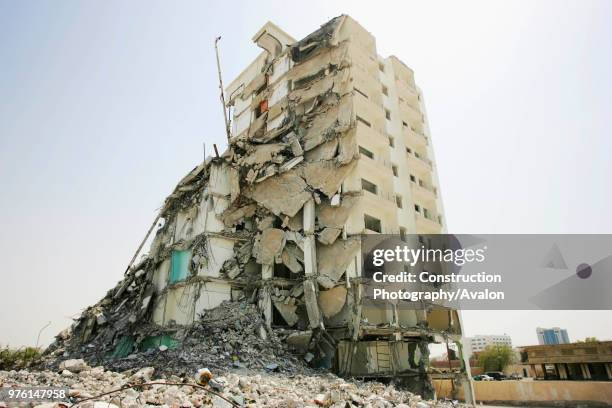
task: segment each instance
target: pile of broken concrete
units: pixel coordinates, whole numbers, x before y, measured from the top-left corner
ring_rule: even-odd
[[[171,347],[165,345],[141,351],[136,350],[124,358],[112,358],[110,354],[97,352],[105,349],[103,344],[99,344],[95,341],[87,345],[66,342],[66,347],[56,347],[46,355],[46,368],[57,369],[63,360],[77,357],[85,359],[89,364],[95,365],[102,364],[113,370],[124,370],[137,368],[147,365],[155,367],[159,372],[164,374],[193,372],[203,366],[222,371],[230,369],[252,369],[286,373],[307,373],[312,371],[303,359],[296,356],[295,348],[290,346],[291,343],[298,345],[297,341],[304,336],[298,336],[295,331],[273,330],[267,328],[256,305],[246,302],[224,302],[217,307],[204,312],[197,323],[188,327],[177,326],[173,336],[180,341]],[[310,335],[306,332],[306,338],[310,339]]]
[[[155,378],[157,373],[150,367],[118,373],[106,370],[103,366],[90,367],[82,360],[70,360],[63,362],[60,371],[0,371],[0,387],[44,386],[65,387],[69,389],[69,397],[63,402],[63,407],[80,400],[89,399],[78,405],[84,408],[101,408],[178,407],[182,408],[217,407],[335,407],[376,407],[421,408],[458,406],[454,402],[426,401],[409,392],[396,389],[393,385],[385,385],[375,382],[346,381],[331,374],[306,376],[302,375],[289,376],[274,373],[246,374],[232,372],[211,378],[205,388],[188,386],[196,380],[192,377],[168,376],[164,378]],[[18,406],[35,406],[39,408],[60,408],[62,404],[57,402],[22,403]],[[106,395],[101,394],[136,384],[145,384],[153,381],[156,385],[143,385]]]

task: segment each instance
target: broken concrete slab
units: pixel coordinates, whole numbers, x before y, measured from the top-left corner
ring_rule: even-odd
[[[302,168],[300,168],[301,174],[305,179],[307,184],[313,188],[322,191],[326,196],[331,197],[337,192],[347,175],[355,167],[356,161],[354,161],[346,165],[338,167],[333,161],[321,161],[319,162],[305,162]]]
[[[337,134],[346,131],[351,127],[353,115],[352,102],[350,98],[346,97],[341,99],[339,103],[331,106],[326,106],[319,112],[314,113],[315,119],[308,123],[308,127],[304,129],[302,138],[304,146],[304,150],[308,151],[324,142],[336,137]]]
[[[305,81],[304,78],[318,78],[317,73],[324,69],[329,71],[344,68],[350,66],[350,62],[347,55],[349,44],[348,42],[343,42],[337,46],[324,49],[316,56],[295,66],[287,75],[288,80],[299,83],[303,86],[307,86],[310,81]]]
[[[348,69],[337,71],[335,71],[324,77],[322,79],[311,84],[308,87],[291,91],[288,97],[290,102],[296,103],[300,103],[312,100],[314,98],[332,92],[340,96],[344,95],[351,91],[352,87],[350,81],[350,73]]]
[[[242,164],[246,166],[261,165],[265,163],[270,162],[274,156],[283,150],[286,146],[280,143],[276,143],[274,144],[266,144],[253,146],[246,152],[247,156],[242,159]]]
[[[279,167],[279,173],[283,173],[293,168],[303,161],[304,157],[302,156],[298,156],[286,162]]]
[[[78,373],[85,370],[90,369],[86,362],[82,359],[70,359],[61,362],[59,366],[59,370],[66,370],[73,373]]]
[[[333,244],[340,234],[342,230],[338,228],[332,228],[328,227],[318,234],[318,241],[323,244],[325,245],[329,245]]]
[[[263,264],[273,264],[277,255],[281,254],[281,252],[285,245],[285,235],[283,230],[274,228],[270,228],[263,231],[256,241],[253,250],[254,255],[258,263]]]
[[[333,206],[330,201],[324,200],[317,208],[317,223],[320,228],[328,227],[341,229],[346,222],[354,205],[357,203],[360,198],[359,196],[349,195],[346,194],[341,196],[340,205],[336,206]]]
[[[278,301],[274,301],[273,303],[275,307],[281,315],[286,322],[289,327],[293,326],[297,323],[299,319],[297,313],[296,315],[297,306],[293,304],[287,304],[283,302]]]
[[[298,351],[303,353],[307,351],[312,337],[312,331],[308,330],[309,331],[303,331],[291,333],[285,340],[288,345]]]
[[[347,289],[343,286],[337,286],[333,288],[328,290],[321,290],[318,297],[319,305],[321,311],[324,317],[329,318],[333,317],[341,311],[345,304],[347,299]]]
[[[317,245],[317,266],[319,274],[317,281],[320,285],[328,289],[334,287],[338,281],[345,272],[349,264],[353,262],[360,248],[360,240],[353,238],[346,240],[338,240],[333,244],[328,246],[324,245]]]
[[[247,205],[233,209],[228,209],[221,217],[224,224],[228,226],[233,226],[245,219],[254,215],[257,208],[257,204],[249,204]]]
[[[282,254],[282,262],[291,272],[295,273],[299,273],[303,271],[302,262],[303,264],[303,251],[294,244],[292,243],[287,243],[284,248]]]
[[[294,172],[287,172],[268,179],[245,190],[244,195],[256,201],[276,215],[285,214],[292,217],[301,209],[304,204],[311,196],[306,190],[307,186],[306,182]]]
[[[339,164],[346,164],[354,160],[359,159],[359,155],[358,146],[356,142],[356,128],[352,127],[351,129],[345,132],[339,136],[338,141],[339,141],[338,154],[336,157],[336,162]]]
[[[267,120],[268,112],[265,112],[252,122],[250,127],[249,128],[248,137],[251,138],[255,138],[258,134],[263,133],[264,133]]]
[[[306,161],[310,162],[314,162],[328,160],[332,160],[336,156],[338,149],[338,138],[333,138],[333,139],[323,143],[313,148],[305,153]]]

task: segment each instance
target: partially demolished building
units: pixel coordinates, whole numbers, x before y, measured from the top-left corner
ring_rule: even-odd
[[[433,152],[421,92],[415,85],[412,71],[394,56],[382,58],[377,55],[374,37],[348,16],[338,16],[299,42],[269,22],[252,39],[264,50],[226,89],[227,104],[232,113],[231,135],[226,152],[203,162],[180,181],[163,206],[153,228],[155,235],[148,254],[128,269],[124,280],[101,302],[87,310],[71,329],[76,340],[84,343],[105,335],[105,344],[115,348],[144,325],[159,330],[192,324],[201,312],[218,306],[222,302],[247,300],[257,304],[268,328],[282,327],[296,332],[286,340],[302,350],[307,361],[346,376],[400,379],[407,388],[431,396],[428,373],[428,343],[461,340],[461,324],[457,310],[404,310],[389,305],[386,309],[365,307],[360,247],[360,234],[439,234],[445,230]]]

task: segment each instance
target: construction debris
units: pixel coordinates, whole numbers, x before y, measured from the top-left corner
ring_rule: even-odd
[[[199,369],[195,383],[192,376],[171,376],[150,380],[156,374],[152,368],[145,368],[146,373],[117,372],[109,371],[100,366],[81,371],[78,376],[70,376],[55,372],[0,371],[0,383],[5,387],[64,387],[68,389],[68,397],[58,402],[49,402],[27,405],[39,408],[58,408],[67,406],[79,401],[88,400],[77,405],[84,408],[113,408],[118,407],[133,408],[157,406],[194,408],[207,407],[312,407],[321,406],[339,408],[352,407],[440,408],[463,407],[455,402],[437,402],[424,400],[420,397],[409,392],[400,390],[393,386],[374,382],[347,381],[330,374],[308,376],[298,375],[291,377],[277,374],[274,366],[270,364],[270,369],[265,373],[253,374],[231,373],[215,376],[207,369]]]
[[[163,203],[150,251],[127,270],[123,279],[96,304],[86,309],[69,329],[59,334],[47,351],[48,365],[55,368],[61,362],[68,373],[83,365],[66,359],[81,358],[90,363],[120,370],[152,365],[162,373],[194,372],[203,365],[211,369],[248,368],[289,373],[308,372],[309,368],[342,369],[342,374],[376,378],[404,377],[408,387],[432,396],[427,373],[427,353],[420,351],[440,333],[458,333],[453,326],[429,328],[425,314],[416,311],[404,312],[400,320],[396,311],[367,315],[362,287],[359,232],[349,220],[362,197],[361,188],[347,182],[359,159],[357,143],[350,32],[353,21],[344,16],[333,19],[311,35],[291,45],[275,41],[271,32],[260,38],[268,53],[262,70],[232,94],[228,104],[252,109],[252,119],[243,129],[233,132],[227,150],[199,165],[183,178]],[[372,406],[371,398],[393,398],[397,406],[414,401],[412,395],[372,384],[365,395],[353,385],[334,379],[330,388],[298,381],[290,386],[304,387],[303,392],[292,391],[281,397],[296,404],[342,405],[347,402]],[[371,340],[402,344],[407,358],[420,363],[407,367],[386,356],[391,365],[378,364],[369,346]],[[284,378],[242,387],[241,398],[252,399],[255,394],[270,395],[265,401],[274,401],[270,389],[288,386]],[[358,352],[335,354],[341,343]],[[164,401],[167,396],[149,395],[144,400]],[[236,376],[226,379],[235,388],[239,380]],[[337,390],[315,398],[315,394],[327,389]]]

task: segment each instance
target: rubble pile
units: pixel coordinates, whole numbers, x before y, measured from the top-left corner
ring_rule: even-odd
[[[283,340],[288,336],[295,336],[295,331],[268,330],[256,306],[246,302],[224,302],[217,307],[204,312],[198,322],[188,327],[176,327],[173,337],[174,343],[155,345],[143,351],[135,350],[125,357],[117,358],[97,352],[98,348],[104,350],[104,345],[95,341],[84,347],[73,349],[58,348],[48,354],[46,361],[48,368],[61,368],[68,361],[84,361],[71,359],[69,357],[80,357],[92,365],[104,365],[109,369],[121,371],[149,366],[154,367],[158,373],[167,375],[192,372],[203,366],[222,372],[232,369],[249,369],[296,374],[312,372],[303,359],[296,356],[294,350]]]
[[[78,405],[84,408],[106,408],[171,407],[192,408],[206,407],[229,408],[233,406],[258,407],[331,407],[335,408],[356,407],[385,408],[389,407],[408,408],[459,407],[456,402],[438,402],[423,400],[419,396],[397,389],[392,385],[385,385],[375,382],[346,381],[331,374],[308,376],[301,375],[289,376],[274,374],[245,375],[234,373],[212,378],[207,386],[232,403],[202,389],[183,385],[169,385],[165,383],[193,383],[194,379],[169,376],[164,379],[154,379],[155,374],[154,368],[144,368],[140,370],[120,373],[108,371],[103,367],[90,367],[78,362],[58,372],[0,371],[0,387],[39,386],[69,387],[70,402],[92,398]],[[142,386],[103,396],[98,395],[132,384],[138,384],[152,381],[160,384]],[[56,403],[48,402],[42,405],[30,404],[42,408],[56,408]]]

